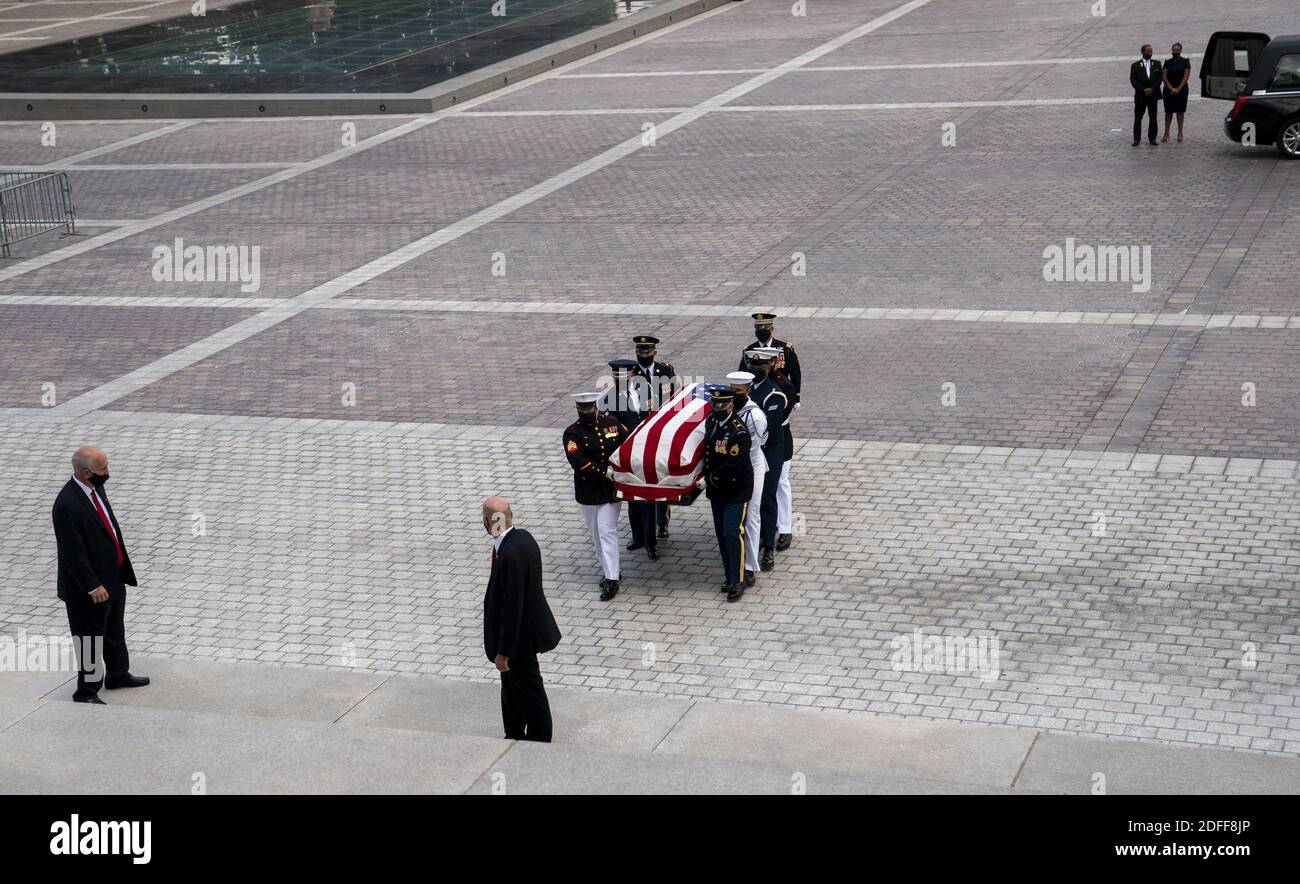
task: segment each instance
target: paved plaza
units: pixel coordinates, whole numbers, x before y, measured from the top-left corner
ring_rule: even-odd
[[[7,471],[0,517],[0,635],[63,635],[68,621],[56,594],[50,508],[77,444],[100,445],[112,458],[112,498],[141,580],[126,613],[132,652],[182,679],[179,661],[357,680],[339,718],[387,674],[493,695],[480,624],[490,545],[478,520],[482,498],[502,493],[544,550],[548,596],[565,639],[541,666],[566,703],[643,703],[655,753],[750,726],[744,717],[830,711],[886,719],[923,744],[935,723],[1010,734],[987,779],[931,774],[931,790],[1007,790],[1024,767],[1030,792],[1080,789],[1048,775],[1079,737],[1143,752],[1210,750],[1201,790],[1229,789],[1237,756],[1268,764],[1272,781],[1300,790],[1300,359],[1300,165],[1223,137],[1225,103],[1192,96],[1185,143],[1130,147],[1132,99],[1125,71],[1145,41],[1199,55],[1213,30],[1300,33],[1293,1],[1112,0],[1104,17],[1080,0],[806,0],[806,16],[791,15],[791,0],[745,0],[451,109],[417,117],[59,122],[53,147],[37,122],[0,123],[4,167],[69,172],[80,235],[30,240],[0,265],[0,459]],[[720,562],[706,503],[677,508],[658,563],[624,551],[622,592],[606,604],[560,442],[575,392],[595,385],[641,333],[660,337],[659,355],[695,381],[733,371],[757,309],[777,312],[776,335],[795,344],[806,380],[794,432],[795,544],[737,605],[719,598]],[[155,250],[178,243],[259,247],[258,283],[155,280]],[[1151,247],[1148,279],[1047,281],[1044,250],[1068,245]],[[997,666],[981,673],[898,666],[897,642],[919,634],[991,641]],[[0,741],[35,739],[40,692],[3,688]],[[841,789],[903,789],[880,766],[925,778],[917,765],[867,751],[877,768],[843,761]],[[470,775],[412,783],[420,791],[475,791],[497,756],[481,733]],[[518,762],[545,792],[581,757],[560,755],[550,770],[526,748]],[[770,756],[736,752],[726,763],[786,771]],[[0,788],[41,787],[0,760]],[[741,789],[749,767],[718,773],[717,789]],[[48,739],[66,727],[71,707],[48,712]],[[688,764],[662,774],[683,789],[699,773]],[[360,788],[344,776],[321,788]]]

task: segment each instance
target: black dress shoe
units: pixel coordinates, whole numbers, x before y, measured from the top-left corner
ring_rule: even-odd
[[[658,539],[665,539],[669,537],[669,531],[667,525],[659,527],[657,535]]]
[[[756,574],[753,572],[748,572],[743,582],[744,588],[748,589],[753,587],[756,583]]]
[[[633,541],[627,545],[626,550],[633,551],[642,548],[645,544],[641,541]]]
[[[720,587],[720,591],[725,594],[725,593],[729,592],[731,584],[723,583]]]
[[[647,556],[650,560],[655,561],[659,560],[659,555],[655,549],[651,549],[647,548]]]
[[[91,697],[79,698],[73,697],[73,702],[78,703],[83,703],[101,705],[107,705],[104,701],[97,696],[89,696]]]
[[[743,596],[745,589],[743,585],[739,583],[729,586],[726,601],[729,602],[733,602],[737,601]]]
[[[760,570],[765,571],[770,571],[774,570],[775,565],[774,552],[771,548],[766,548],[760,551]]]
[[[619,581],[606,579],[602,585],[602,591],[600,595],[600,601],[606,601],[611,600],[619,592]]]
[[[135,676],[128,673],[126,676],[116,679],[105,681],[105,687],[109,689],[128,688],[142,687],[150,684],[150,679],[147,677]]]
[[[786,550],[792,545],[792,535],[788,533],[779,534],[776,544],[776,551],[782,551]]]

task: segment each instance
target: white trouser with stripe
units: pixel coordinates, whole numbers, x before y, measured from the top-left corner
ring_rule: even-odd
[[[756,470],[754,475],[753,492],[751,496],[746,514],[744,528],[745,546],[744,567],[746,571],[756,573],[759,569],[759,546],[761,515],[761,501],[765,479],[765,473]]]
[[[578,504],[591,536],[599,563],[605,578],[616,581],[619,577],[619,561],[620,543],[618,531],[619,514],[621,509],[621,501],[607,504],[591,505]]]
[[[777,493],[777,507],[778,511],[777,522],[779,534],[792,534],[792,520],[793,514],[792,491],[789,477],[792,461],[785,461],[782,468]]]

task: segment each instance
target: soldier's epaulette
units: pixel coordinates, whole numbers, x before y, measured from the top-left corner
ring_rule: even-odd
[[[672,376],[676,375],[675,369],[671,363],[663,362],[658,364],[663,367],[667,371],[668,375]]]
[[[737,416],[733,414],[732,417],[732,427],[748,431],[747,428],[742,420]]]

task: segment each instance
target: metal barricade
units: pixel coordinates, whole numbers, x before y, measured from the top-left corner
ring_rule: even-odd
[[[68,235],[75,234],[75,216],[71,189],[67,174],[63,172],[0,172],[0,257],[10,257],[10,245],[62,227]]]

